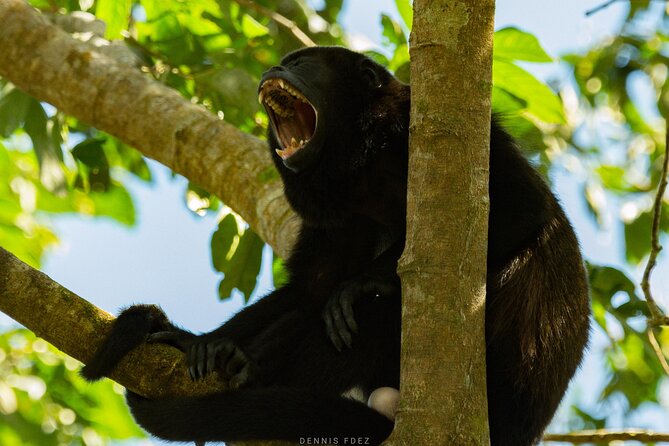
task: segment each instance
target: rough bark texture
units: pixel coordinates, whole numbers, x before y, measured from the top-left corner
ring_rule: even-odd
[[[41,337],[72,357],[84,363],[91,357],[104,338],[114,319],[112,315],[96,307],[52,280],[47,275],[30,267],[0,247],[0,310],[22,324]],[[111,378],[138,393],[151,398],[175,394],[209,393],[224,388],[223,383],[213,378],[199,383],[193,383],[188,376],[182,354],[175,349],[164,345],[142,346],[131,353],[120,363]]]
[[[477,445],[489,444],[488,434],[485,359],[484,315],[487,243],[489,147],[491,76],[494,0],[414,0],[414,23],[411,38],[411,65],[412,97],[407,222],[407,243],[399,267],[403,285],[402,394],[397,425],[392,440],[392,444]]]
[[[169,88],[152,80],[138,70],[119,63],[103,54],[92,45],[75,39],[48,21],[22,0],[0,0],[0,75],[39,100],[50,103],[60,110],[113,135],[213,193],[238,212],[280,255],[285,256],[292,245],[299,221],[287,204],[264,142],[237,129],[201,107],[191,103]]]

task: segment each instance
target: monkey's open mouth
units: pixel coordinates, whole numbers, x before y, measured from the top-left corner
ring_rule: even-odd
[[[285,160],[293,155],[307,144],[315,132],[317,120],[317,112],[315,108],[299,90],[285,80],[276,78],[271,78],[262,83],[259,94],[259,101],[266,109],[275,132],[282,146],[276,149],[276,153]]]

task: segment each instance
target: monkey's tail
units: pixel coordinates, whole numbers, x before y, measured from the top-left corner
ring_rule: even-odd
[[[194,441],[200,444],[209,441],[285,440],[302,444],[365,445],[378,445],[391,434],[394,423],[384,416],[360,402],[334,395],[325,395],[306,389],[282,387],[267,387],[226,392],[202,396],[150,400],[131,392],[127,393],[127,401],[137,422],[150,433],[160,438],[173,441]]]

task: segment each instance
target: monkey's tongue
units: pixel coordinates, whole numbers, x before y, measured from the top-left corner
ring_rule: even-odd
[[[276,153],[284,160],[288,158],[304,147],[308,142],[315,132],[316,120],[316,115],[315,111],[311,105],[298,100],[293,103],[293,114],[288,117],[282,117],[275,114],[277,132],[283,149],[276,149]]]

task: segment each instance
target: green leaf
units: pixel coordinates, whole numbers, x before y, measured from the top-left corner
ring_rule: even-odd
[[[230,252],[231,248],[235,239],[239,237],[237,224],[234,215],[230,213],[220,221],[217,229],[212,235],[210,246],[211,246],[211,253],[212,265],[216,271],[223,272],[228,264],[228,256],[234,254]]]
[[[497,31],[494,35],[494,48],[493,53],[495,59],[504,59],[510,61],[518,60],[522,61],[543,63],[554,61],[545,51],[541,46],[537,38],[533,35],[513,27],[509,27]]]
[[[62,150],[60,145],[59,128],[56,121],[47,119],[46,113],[40,103],[36,100],[31,98],[25,120],[24,129],[32,141],[34,150],[39,162],[40,170],[40,180],[49,191],[59,194],[64,193],[67,187],[65,175],[60,163],[62,159]]]
[[[97,139],[90,138],[76,145],[71,152],[74,158],[86,166],[87,168],[85,173],[88,180],[88,185],[91,191],[102,192],[107,191],[111,185],[110,168],[106,155],[103,149],[103,145],[104,141]]]
[[[288,283],[289,279],[288,273],[285,267],[283,260],[275,254],[273,252],[273,259],[272,268],[274,287],[278,288]]]
[[[627,261],[633,264],[638,264],[650,251],[652,219],[652,214],[649,212],[643,212],[638,218],[631,222],[625,223],[624,231],[625,241],[625,252]]]
[[[500,60],[495,60],[493,64],[493,80],[494,86],[503,90],[510,94],[527,102],[527,111],[544,122],[551,123],[564,124],[566,120],[563,109],[562,103],[557,95],[546,85],[541,82],[525,70],[517,66],[512,63]]]
[[[242,18],[242,30],[245,35],[250,39],[258,37],[265,35],[269,33],[269,29],[254,19],[254,18],[247,14],[244,14]]]
[[[229,297],[233,289],[238,289],[244,296],[247,302],[256,286],[257,280],[261,265],[262,251],[264,244],[260,237],[251,230],[247,229],[240,238],[232,256],[226,261],[221,269],[224,274],[224,278],[219,285],[219,297],[222,299]]]
[[[504,115],[517,114],[521,111],[526,109],[528,104],[527,101],[517,97],[505,90],[496,86],[493,86],[492,93],[492,108],[496,113],[500,113]]]
[[[6,85],[1,93],[0,102],[0,136],[7,138],[19,127],[24,123],[28,110],[29,105],[32,99],[20,90],[10,85]]]
[[[125,188],[114,183],[106,192],[91,192],[89,196],[94,207],[94,214],[100,216],[107,216],[125,225],[130,226],[135,225],[135,211],[133,202],[131,197]]]
[[[612,308],[610,304],[611,299],[617,292],[623,292],[627,294],[631,302],[639,301],[636,291],[636,287],[633,281],[622,271],[613,267],[588,264],[588,270],[591,292],[593,300],[599,302],[607,308],[607,311]]]
[[[128,28],[127,27],[131,12],[132,0],[97,0],[95,14],[98,18],[106,23],[105,37],[108,39],[117,39],[121,38],[121,31]]]
[[[412,4],[410,0],[395,0],[395,4],[400,15],[404,23],[409,30],[413,29],[412,28],[413,18],[413,9]]]
[[[545,150],[544,135],[540,129],[529,119],[522,115],[502,114],[501,119],[504,127],[520,144],[524,152],[529,153],[541,153]]]
[[[382,42],[384,46],[389,47],[395,47],[406,43],[406,37],[400,25],[390,17],[386,14],[382,14],[381,16],[382,34],[384,38]]]
[[[611,165],[600,165],[594,170],[599,176],[605,188],[611,191],[619,193],[633,191],[634,189],[625,178],[625,171],[622,167]]]

